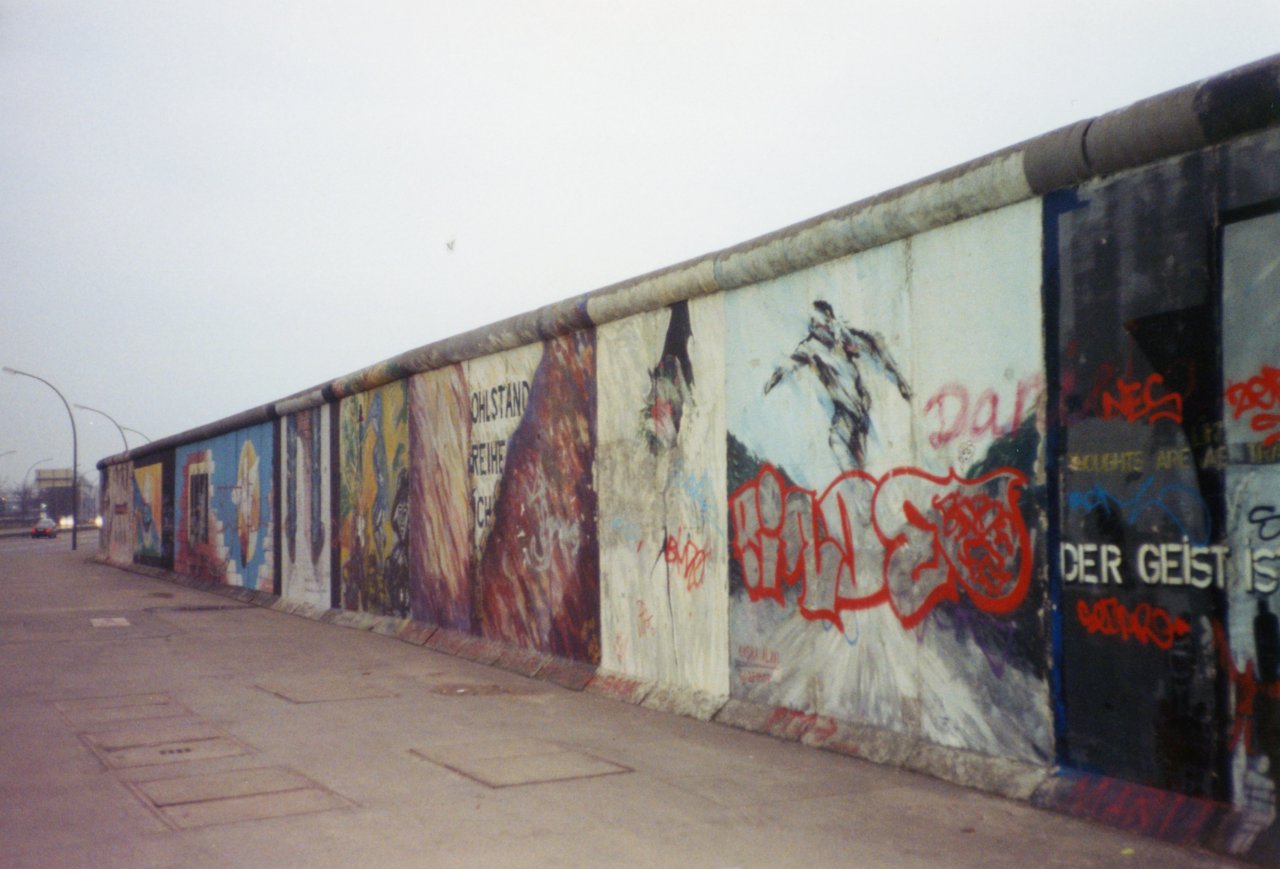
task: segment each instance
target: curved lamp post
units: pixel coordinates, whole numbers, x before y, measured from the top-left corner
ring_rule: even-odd
[[[99,414],[107,418],[117,429],[121,437],[124,444],[124,448],[126,452],[130,449],[123,429],[115,419],[105,412],[97,409],[80,404],[74,406],[78,409],[89,411]]]
[[[78,454],[78,446],[76,428],[73,414],[70,406],[60,391],[46,380],[30,373],[3,366],[0,370],[13,375],[25,376],[42,382],[56,393],[66,409],[71,423],[73,439],[73,460],[72,475],[73,493],[72,526],[72,551],[77,549],[77,537],[79,505]]]
[[[51,458],[45,458],[35,462],[31,465],[29,467],[24,474],[23,487],[25,488],[28,479],[32,470],[39,465],[51,461]]]
[[[138,435],[144,439],[144,441],[149,442],[152,440],[143,433],[135,429],[127,427],[123,427],[123,431],[131,432]]]

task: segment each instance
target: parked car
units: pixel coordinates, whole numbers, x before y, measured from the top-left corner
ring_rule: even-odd
[[[47,517],[43,517],[34,524],[31,533],[31,538],[48,537],[46,538],[56,539],[58,530],[57,524],[51,519]]]

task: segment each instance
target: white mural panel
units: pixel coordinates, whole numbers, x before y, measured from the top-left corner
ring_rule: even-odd
[[[597,329],[599,426],[598,458],[602,593],[602,668],[721,700],[728,696],[727,557],[724,415],[723,298],[715,295],[604,325]]]
[[[331,551],[333,536],[331,509],[331,420],[328,406],[322,406],[285,417],[280,425],[283,494],[281,498],[282,594],[287,599],[300,601],[319,608],[328,608],[331,603]]]

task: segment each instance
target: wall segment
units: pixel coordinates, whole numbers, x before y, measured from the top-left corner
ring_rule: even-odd
[[[918,768],[1067,810],[1273,864],[1280,854],[1275,795],[1280,779],[1280,476],[1280,340],[1275,338],[1280,299],[1280,59],[1272,59],[1063,130],[740,246],[442,341],[237,416],[105,460],[103,554],[318,606],[426,624],[515,653],[592,669],[605,692]]]

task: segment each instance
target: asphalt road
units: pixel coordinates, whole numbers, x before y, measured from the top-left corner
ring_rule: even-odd
[[[863,761],[572,691],[372,633],[324,624],[94,563],[92,544],[73,553],[67,534],[55,540],[0,539],[0,867],[473,867],[477,866],[642,867],[1198,867],[1242,865]]]

